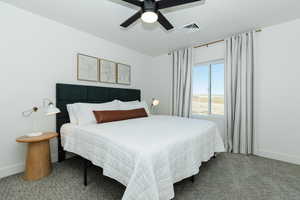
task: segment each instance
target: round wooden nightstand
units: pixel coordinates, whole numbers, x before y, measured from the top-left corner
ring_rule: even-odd
[[[49,175],[51,173],[52,169],[51,160],[50,149],[49,140],[58,136],[58,134],[54,132],[46,132],[39,136],[35,136],[31,137],[27,136],[23,136],[16,139],[17,142],[24,143],[28,143],[28,146],[26,162],[26,168],[25,173],[23,178],[26,180],[37,180]]]

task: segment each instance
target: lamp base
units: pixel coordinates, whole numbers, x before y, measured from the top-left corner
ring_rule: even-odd
[[[44,133],[40,132],[34,132],[36,133],[32,133],[26,134],[26,136],[33,137],[40,136]]]

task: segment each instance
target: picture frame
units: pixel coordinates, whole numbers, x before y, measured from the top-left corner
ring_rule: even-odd
[[[84,81],[97,82],[99,79],[99,61],[97,57],[95,57],[83,54],[78,53],[77,56],[77,80]]]
[[[114,62],[109,60],[103,59],[99,59],[99,64],[100,68],[99,73],[99,81],[103,83],[109,83],[116,84],[117,82],[117,63]]]
[[[131,84],[131,66],[129,65],[124,64],[120,63],[118,63],[117,66],[117,82],[118,84],[129,85]]]

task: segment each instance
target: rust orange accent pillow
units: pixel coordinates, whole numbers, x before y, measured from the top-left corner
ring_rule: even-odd
[[[97,123],[105,123],[109,122],[125,120],[130,119],[139,118],[148,117],[148,116],[144,108],[139,108],[141,109],[125,110],[118,110],[100,111],[93,111],[94,115],[96,119]]]

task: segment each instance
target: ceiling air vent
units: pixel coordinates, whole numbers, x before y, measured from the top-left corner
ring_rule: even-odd
[[[182,29],[188,32],[188,33],[198,31],[200,30],[199,26],[195,23],[192,23],[188,24],[182,27]]]
[[[187,25],[186,25],[182,28],[189,29],[199,29],[199,27],[196,23],[192,23]]]

